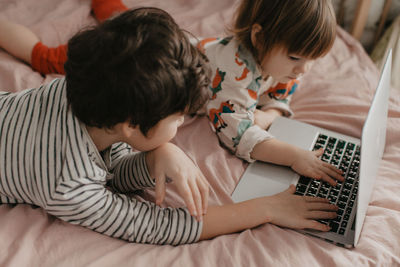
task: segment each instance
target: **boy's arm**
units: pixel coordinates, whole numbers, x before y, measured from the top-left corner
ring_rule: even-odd
[[[318,219],[331,219],[336,217],[337,207],[333,205],[326,199],[294,195],[295,187],[291,186],[288,190],[273,196],[254,199],[240,203],[210,207],[202,222],[197,221],[185,208],[162,208],[150,202],[142,202],[122,194],[116,194],[106,189],[103,184],[87,177],[71,180],[66,179],[58,185],[49,202],[44,206],[47,212],[65,221],[82,226],[103,234],[131,242],[142,243],[178,245],[197,241],[252,228],[258,225],[269,222],[282,227],[297,229],[309,228],[324,231],[330,230],[327,226],[316,221]]]
[[[155,186],[155,181],[150,175],[147,168],[146,157],[146,153],[140,152],[130,152],[124,155],[113,161],[114,162],[112,170],[111,170],[114,175],[113,178],[109,182],[110,185],[119,192],[124,193],[128,193],[136,191],[136,190]]]
[[[125,240],[130,242],[156,244],[170,244],[175,245],[196,242],[200,235],[202,227],[202,222],[197,221],[185,208],[163,208],[158,206],[151,202],[145,201],[140,201],[127,195],[115,193],[107,189],[98,179],[81,177],[73,179],[66,178],[58,184],[56,190],[52,194],[51,198],[44,207],[47,212],[61,219],[70,223],[80,225],[92,230],[108,236]]]
[[[295,188],[292,184],[286,191],[269,197],[265,197],[254,199],[239,203],[220,206],[211,206],[203,221],[203,230],[199,240],[207,239],[224,234],[232,233],[255,227],[268,222],[282,227],[286,227],[294,229],[313,229],[321,231],[329,231],[330,227],[316,221],[318,219],[327,218],[331,219],[336,217],[337,206],[333,205],[326,199],[294,195]]]
[[[321,179],[329,183],[334,186],[337,184],[335,180],[343,181],[344,179],[341,171],[334,167],[334,166],[319,159],[323,152],[322,149],[314,151],[307,151],[287,143],[274,139],[270,139],[265,141],[261,142],[256,145],[251,153],[252,158],[262,161],[291,167],[295,171],[302,175],[316,179]]]

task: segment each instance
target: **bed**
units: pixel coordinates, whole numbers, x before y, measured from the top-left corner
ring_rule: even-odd
[[[28,205],[0,205],[0,266],[210,266],[400,266],[400,92],[392,89],[390,99],[385,152],[381,163],[358,246],[353,249],[346,249],[300,233],[268,224],[249,230],[187,245],[177,246],[161,246],[129,243],[102,235],[81,227],[71,225],[45,213],[42,209]],[[323,58],[316,61],[310,72],[305,75],[299,89],[294,96],[291,103],[295,119],[360,138],[361,129],[378,81],[379,72],[362,47],[350,34],[338,27],[338,36],[330,53]],[[173,141],[185,151],[203,171],[211,186],[210,206],[233,202],[230,196],[244,171],[248,165],[219,146],[216,135],[212,132],[205,117],[188,117]],[[97,23],[90,13],[90,0],[1,0],[0,5],[0,16],[28,26],[48,45],[64,43],[80,28]],[[170,12],[181,26],[197,36],[220,36],[225,34],[225,25],[230,22],[237,1],[231,0],[123,0],[128,7],[144,6],[160,7]],[[27,65],[9,55],[0,49],[0,91],[18,91],[51,81],[56,75],[41,76]],[[168,187],[165,205],[182,206],[182,201],[172,187]],[[147,191],[137,197],[151,200],[154,196],[153,191]]]

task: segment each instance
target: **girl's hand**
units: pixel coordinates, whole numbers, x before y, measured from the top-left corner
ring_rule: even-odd
[[[328,163],[323,161],[319,158],[323,153],[323,148],[315,151],[299,150],[296,158],[290,167],[295,171],[300,174],[314,179],[326,181],[333,186],[336,186],[337,183],[334,179],[341,181],[344,181],[343,172],[332,165]]]
[[[156,179],[156,185],[155,189],[156,195],[156,204],[159,205],[163,202],[165,195],[165,185],[167,177],[171,179],[176,185],[179,194],[181,195],[185,202],[191,215],[196,217],[199,221],[207,211],[209,192],[209,184],[208,182],[200,170],[186,154],[177,146],[171,143],[167,143],[159,147],[148,153],[146,158],[150,175]]]
[[[276,117],[282,116],[282,112],[280,110],[274,109],[269,109],[264,111],[257,109],[254,112],[254,124],[258,125],[261,128],[265,130],[267,130],[270,126]]]
[[[261,201],[266,200],[268,204],[267,203],[266,213],[270,223],[283,227],[295,229],[312,229],[322,231],[329,231],[330,227],[317,221],[319,219],[331,219],[336,218],[338,207],[332,204],[330,204],[328,199],[305,196],[294,195],[295,190],[295,186],[291,185],[288,189],[271,197],[261,198]]]

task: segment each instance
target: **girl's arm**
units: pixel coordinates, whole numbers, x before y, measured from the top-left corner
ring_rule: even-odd
[[[26,27],[9,21],[5,19],[0,19],[0,47],[2,48],[12,55],[25,62],[31,64],[31,56],[33,47],[40,41],[38,37],[29,29]]]
[[[207,213],[203,218],[203,229],[199,240],[208,239],[220,235],[232,233],[247,229],[249,229],[268,222],[280,226],[295,229],[313,229],[321,231],[329,231],[330,227],[316,221],[318,219],[331,219],[336,217],[337,206],[330,204],[328,199],[294,195],[295,188],[292,184],[287,190],[276,195],[254,199],[239,203],[220,206],[210,206]]]
[[[267,130],[275,119],[278,117],[282,116],[283,114],[281,110],[273,108],[265,110],[261,110],[257,109],[254,111],[254,124],[258,125],[261,129]]]
[[[311,178],[324,180],[334,186],[337,184],[335,180],[343,181],[344,179],[341,171],[336,168],[332,165],[319,159],[323,152],[322,149],[314,151],[308,151],[278,140],[276,139],[268,139],[256,145],[251,153],[251,158],[258,160],[291,167],[295,171],[300,174]]]

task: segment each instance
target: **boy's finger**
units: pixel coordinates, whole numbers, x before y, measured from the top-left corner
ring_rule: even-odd
[[[202,201],[202,214],[206,214],[207,213],[208,203],[209,193],[209,189],[210,185],[209,185],[208,181],[202,173],[201,170],[199,170],[197,182],[198,186],[199,187]]]
[[[196,207],[194,203],[192,193],[190,188],[188,184],[186,183],[184,183],[178,186],[178,188],[179,192],[183,199],[186,204],[190,214],[193,216],[197,217],[198,213],[197,212]]]
[[[294,194],[296,190],[296,187],[292,184],[290,184],[288,189],[287,189],[283,192],[287,192],[291,194]]]
[[[204,181],[200,179],[198,183],[199,189],[200,187],[200,192],[202,200],[202,208],[203,206],[202,214],[206,214],[207,212],[208,205],[209,191],[209,185],[207,181]]]
[[[337,213],[335,212],[322,211],[318,211],[314,210],[316,211],[312,211],[307,214],[308,219],[333,219],[337,217]]]
[[[165,175],[159,175],[157,179],[156,177],[155,191],[156,197],[156,205],[161,205],[164,199],[165,195],[165,179],[166,181]]]
[[[330,228],[329,226],[318,222],[314,220],[307,220],[307,222],[305,228],[310,229],[312,229],[326,232],[330,230]]]
[[[192,194],[193,200],[194,201],[197,213],[197,219],[200,221],[203,213],[202,201],[200,192],[196,182],[190,180],[189,182],[189,186],[191,190]]]
[[[307,206],[308,210],[313,211],[337,211],[338,209],[339,208],[335,205],[331,204],[328,202],[309,202]]]

